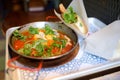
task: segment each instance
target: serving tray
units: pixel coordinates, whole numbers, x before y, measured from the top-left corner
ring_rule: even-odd
[[[20,69],[14,69],[7,66],[8,59],[12,58],[11,57],[9,51],[8,42],[8,38],[10,34],[14,29],[18,28],[19,27],[14,27],[9,29],[8,28],[6,35],[6,71],[5,76],[6,80],[17,80],[15,79],[20,80],[46,80],[50,79],[54,80],[58,80],[65,79],[63,80],[69,79],[73,79],[79,77],[85,76],[88,75],[101,71],[115,67],[120,66],[120,61],[117,60],[113,61],[109,61],[103,58],[92,54],[88,52],[84,52],[84,46],[78,47],[78,52],[75,57],[71,60],[69,61],[64,64],[58,65],[60,66],[56,66],[45,68],[43,68],[39,71],[33,71],[33,72]],[[104,23],[99,20],[95,18],[90,18],[88,19],[89,21],[89,34],[92,34],[102,28],[106,26]],[[17,61],[15,61],[14,64],[18,66],[26,67],[30,68],[30,66],[28,66]],[[82,45],[84,41],[82,37],[79,37],[79,44]]]

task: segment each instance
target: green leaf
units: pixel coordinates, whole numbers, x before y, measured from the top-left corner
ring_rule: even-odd
[[[26,44],[25,43],[24,48],[20,49],[19,52],[24,54],[28,56],[30,56],[32,47],[32,44]]]
[[[13,35],[17,38],[21,40],[24,40],[28,37],[26,36],[25,36],[18,32],[20,31],[16,30],[13,32]]]
[[[19,49],[18,52],[22,54],[25,52],[23,50],[25,49],[21,48],[23,49]]]
[[[64,39],[61,40],[62,44],[62,47],[63,49],[66,45],[67,41]]]
[[[51,55],[51,50],[53,49],[49,48],[48,47],[47,53],[47,57],[50,57]]]
[[[31,49],[32,48],[32,44],[28,44],[30,43],[26,44],[25,43],[24,48],[30,48]]]
[[[39,29],[37,28],[35,28],[31,26],[29,28],[29,32],[32,34],[39,34]]]
[[[31,52],[31,49],[29,48],[24,48],[23,52],[24,52],[25,55],[30,56]]]
[[[70,13],[74,13],[73,8],[70,6],[68,9],[69,14]]]
[[[37,52],[39,53],[33,55],[36,57],[44,56],[43,55],[43,53]]]
[[[40,45],[37,45],[35,49],[40,53],[42,53],[44,50],[44,46],[42,44],[38,44]]]
[[[59,41],[60,39],[56,37],[53,37],[54,42],[55,41]]]
[[[60,48],[61,45],[56,43],[53,43],[52,46]]]
[[[52,35],[50,34],[54,34],[54,32],[51,27],[47,24],[45,26],[45,32],[46,36],[48,34]]]
[[[13,33],[14,36],[16,37],[20,35],[19,31],[17,30],[16,29]]]

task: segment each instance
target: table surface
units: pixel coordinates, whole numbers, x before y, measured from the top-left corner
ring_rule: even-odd
[[[46,21],[46,18],[50,16],[54,16],[55,17],[54,10],[47,10],[49,11],[44,11],[30,12],[25,12],[19,11],[15,12],[11,12],[7,15],[2,24],[2,29],[4,33],[5,34],[7,30],[8,29],[12,27],[20,26],[28,23],[39,21]],[[59,19],[57,17],[55,18],[54,19],[50,18],[47,20],[51,21],[59,21]]]
[[[28,13],[24,12],[12,12],[7,15],[2,24],[2,29],[4,34],[6,34],[7,29],[9,29],[9,28],[18,26],[33,22],[40,21],[46,21],[46,17],[51,16],[55,16],[54,11],[55,10],[49,10],[45,12],[26,12]],[[93,78],[108,74],[118,71],[120,71],[120,67],[115,67],[115,68],[107,70],[97,73],[83,77],[81,78],[84,79]],[[61,21],[57,18],[53,19],[49,19],[49,21]]]

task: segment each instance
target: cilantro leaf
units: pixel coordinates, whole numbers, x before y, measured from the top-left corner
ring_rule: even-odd
[[[67,13],[66,11],[63,15],[63,18],[66,23],[73,23],[77,22],[77,16],[75,12],[74,12],[72,7],[70,6],[67,11]]]
[[[52,35],[50,34],[54,34],[54,32],[51,27],[47,24],[45,26],[45,32],[46,36],[48,34]]]
[[[19,51],[22,51],[25,55],[29,56],[31,52],[32,46],[31,44],[26,44],[25,43],[24,48],[21,49],[24,49]]]
[[[62,44],[62,47],[63,49],[66,45],[67,41],[64,39],[61,40]]]
[[[30,26],[29,31],[31,34],[39,34],[39,29],[37,28],[33,28],[35,27]]]
[[[21,34],[21,32],[20,34],[18,30],[16,30],[13,32],[13,36],[14,36],[19,39],[21,40],[25,40],[27,37]]]
[[[41,44],[40,44],[36,46],[36,50],[37,50],[39,55],[43,55],[44,50],[44,46]]]

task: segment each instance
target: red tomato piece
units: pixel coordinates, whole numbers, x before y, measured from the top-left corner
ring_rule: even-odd
[[[61,53],[63,54],[72,49],[72,45],[68,45],[64,48],[63,48]]]
[[[14,48],[15,50],[19,50],[19,49],[24,47],[24,42],[20,40],[16,40],[14,43]]]
[[[56,47],[52,49],[52,53],[55,53],[59,51],[59,48]]]

